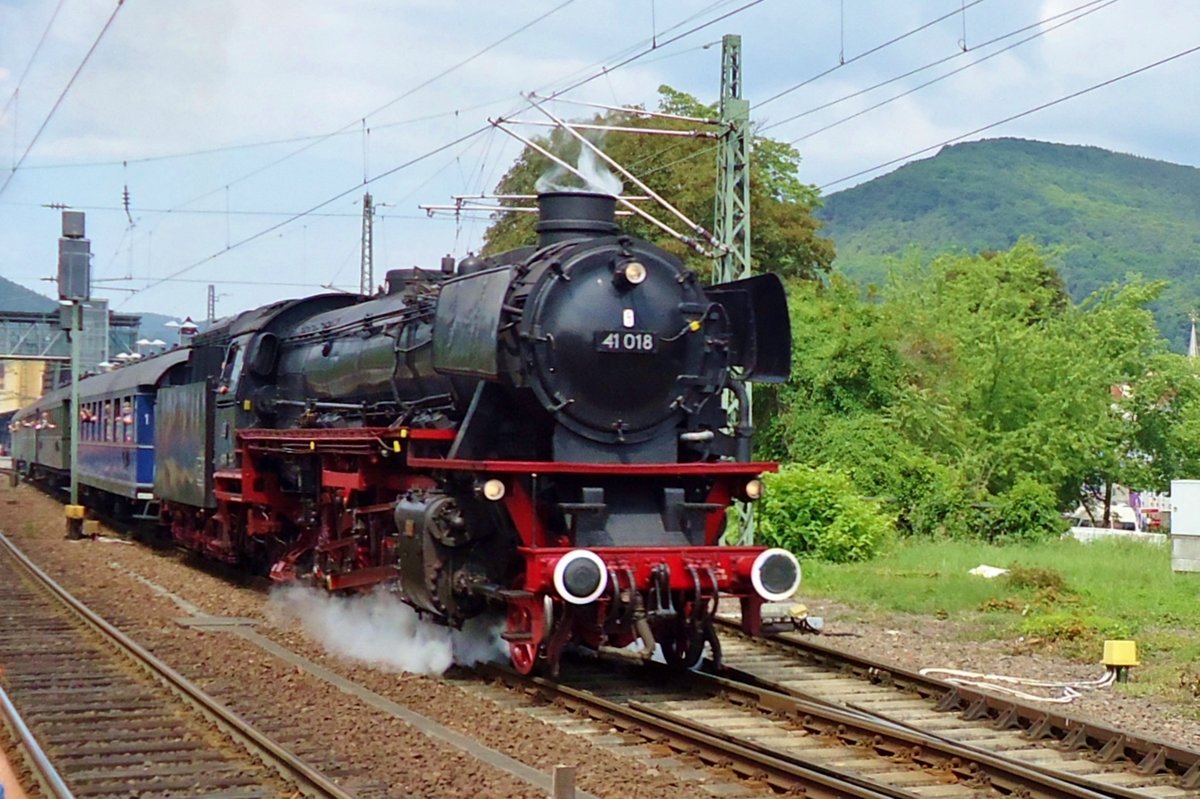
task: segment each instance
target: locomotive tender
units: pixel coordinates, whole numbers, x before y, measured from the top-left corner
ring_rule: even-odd
[[[444,259],[441,271],[392,270],[383,295],[329,294],[275,303],[223,321],[196,336],[190,346],[81,382],[82,436],[80,479],[90,497],[129,511],[151,498],[175,541],[212,557],[262,568],[278,580],[308,579],[332,591],[365,590],[384,583],[429,619],[454,626],[487,610],[503,610],[512,663],[526,674],[543,662],[553,670],[569,641],[597,650],[642,641],[644,657],[660,645],[668,663],[693,666],[707,642],[721,656],[712,621],[719,597],[739,597],[746,632],[763,632],[763,605],[789,598],[801,581],[798,561],[784,550],[719,545],[731,503],[761,496],[761,474],[777,465],[751,461],[745,381],[782,382],[790,369],[790,328],[782,284],[771,273],[708,288],[672,254],[619,232],[611,195],[559,192],[539,196],[538,244],[486,258]],[[741,398],[742,417],[731,424],[721,402],[726,390]],[[18,428],[46,413],[40,403],[17,417]],[[41,468],[27,449],[16,456],[25,473]],[[153,444],[152,487],[141,458],[146,443]]]

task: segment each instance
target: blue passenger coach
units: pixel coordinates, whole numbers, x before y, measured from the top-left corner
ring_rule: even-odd
[[[152,501],[155,464],[154,441],[156,392],[187,360],[189,351],[181,349],[133,363],[109,372],[84,379],[80,384],[80,435],[77,470],[79,483],[87,488],[109,495],[114,502],[125,504]]]

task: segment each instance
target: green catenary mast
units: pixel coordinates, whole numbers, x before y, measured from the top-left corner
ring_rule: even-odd
[[[742,97],[742,52],[740,35],[728,34],[722,38],[722,71],[720,105],[720,117],[724,127],[718,150],[714,237],[726,247],[714,263],[713,283],[723,283],[749,277],[751,272],[750,157],[749,102]],[[750,505],[739,504],[740,544],[753,543],[754,527]],[[737,419],[739,412],[737,401],[730,392],[726,392],[726,407],[731,421]],[[746,399],[750,401],[750,385],[746,383]]]

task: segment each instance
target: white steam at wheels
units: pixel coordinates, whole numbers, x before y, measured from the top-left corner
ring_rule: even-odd
[[[581,145],[577,169],[583,175],[582,186],[580,177],[570,172],[559,164],[553,164],[550,170],[539,177],[535,184],[536,193],[570,191],[583,191],[620,196],[623,190],[623,185],[620,179],[610,171],[606,165],[600,161],[590,148]]]
[[[380,590],[367,594],[344,596],[331,595],[312,587],[293,584],[272,590],[266,609],[267,617],[280,627],[299,626],[331,654],[381,669],[419,674],[441,674],[452,665],[468,666],[481,662],[499,662],[508,659],[508,646],[499,636],[504,626],[503,619],[480,617],[469,620],[461,630],[455,630],[420,619],[412,608],[404,604],[391,592]]]

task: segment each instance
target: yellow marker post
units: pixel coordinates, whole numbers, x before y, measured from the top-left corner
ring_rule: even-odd
[[[1128,668],[1140,665],[1137,656],[1137,646],[1135,641],[1129,640],[1105,640],[1103,650],[1103,663],[1109,671],[1114,671],[1118,682],[1128,682]]]
[[[82,537],[83,522],[86,510],[83,505],[73,504],[69,504],[64,507],[64,514],[66,518],[67,528],[67,536],[69,539],[76,540]]]

